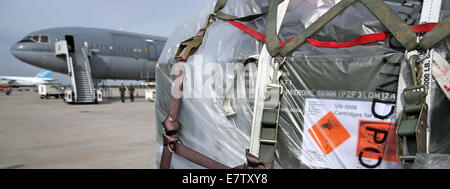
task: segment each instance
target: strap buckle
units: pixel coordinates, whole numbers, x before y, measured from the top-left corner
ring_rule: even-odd
[[[180,43],[179,47],[175,55],[175,59],[179,61],[186,61],[190,55],[192,55],[198,48],[202,43],[203,39],[203,36],[198,36],[198,35],[196,36],[191,38],[184,41]],[[184,55],[180,56],[182,52],[183,54]],[[199,34],[201,32],[200,30]]]
[[[427,87],[424,85],[415,85],[417,86],[412,86],[408,87],[403,90],[403,95],[406,104],[405,109],[406,112],[410,113],[412,112],[411,108],[414,106],[416,106],[416,111],[414,112],[418,112],[417,106],[420,106],[425,103],[425,99],[427,94]]]
[[[265,85],[264,109],[275,109],[279,108],[280,104],[280,99],[283,92],[283,86],[279,85],[280,84],[269,83]],[[278,91],[277,89],[278,87]]]
[[[216,16],[213,14],[209,14],[207,18],[206,22],[203,28],[204,29],[206,29],[216,21]]]
[[[175,151],[176,145],[177,144],[181,144],[181,141],[178,139],[177,139],[173,141],[169,141],[167,144],[169,152],[173,153]]]
[[[167,146],[170,153],[171,151],[171,153],[175,152],[176,144],[181,144],[181,141],[177,138],[170,136],[164,134],[163,136],[164,142],[164,146]]]
[[[428,126],[427,121],[428,107],[426,103],[422,104],[419,114],[409,115],[404,111],[400,119],[399,125],[397,129],[398,142],[399,152],[399,159],[403,161],[406,168],[411,168],[414,160],[417,153],[426,153],[426,134]]]
[[[279,94],[281,94],[279,95],[283,94],[284,90],[283,86],[278,84],[269,83],[265,85],[265,89],[266,93],[268,90],[266,89],[271,88],[279,88],[280,92]]]
[[[403,93],[405,96],[410,95],[416,93],[425,93],[423,94],[427,95],[427,86],[423,85],[418,85],[414,86],[411,86],[404,89]]]
[[[203,28],[199,30],[197,34],[193,37],[186,40],[180,43],[179,47],[175,55],[175,59],[179,61],[186,61],[190,55],[191,55],[199,48],[203,41],[203,38],[205,34],[208,27],[216,21],[214,14],[210,14],[207,19],[205,24]],[[183,53],[181,57],[180,55]]]
[[[405,106],[398,125],[397,130],[398,141],[399,151],[399,157],[403,162],[405,168],[411,168],[415,158],[412,158],[418,153],[425,153],[427,148],[426,143],[426,136],[428,125],[427,121],[428,113],[428,106],[425,102],[425,98],[427,94],[427,87],[424,85],[420,85],[416,86],[412,86],[404,89],[403,93],[406,105]]]

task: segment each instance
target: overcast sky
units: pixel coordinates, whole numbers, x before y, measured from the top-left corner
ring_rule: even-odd
[[[198,10],[202,8],[207,0],[101,0],[0,0],[0,76],[34,76],[43,69],[41,69],[22,62],[13,57],[9,51],[10,47],[16,42],[23,38],[27,34],[37,30],[56,27],[73,26],[102,28],[127,31],[136,33],[151,34],[169,37],[173,30],[179,25],[194,15]],[[62,74],[54,73],[52,77],[64,81],[69,81],[69,77]]]

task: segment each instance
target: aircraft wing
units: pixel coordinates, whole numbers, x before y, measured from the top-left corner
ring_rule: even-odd
[[[59,80],[51,78],[47,78],[45,79],[41,79],[44,81],[48,83],[51,83]]]
[[[1,78],[0,79],[0,85],[9,85],[15,82],[16,80]]]

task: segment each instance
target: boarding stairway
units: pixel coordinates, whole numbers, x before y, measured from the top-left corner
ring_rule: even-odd
[[[96,94],[99,93],[95,88],[91,75],[90,64],[88,55],[89,51],[87,42],[84,42],[81,47],[81,49],[77,49],[69,51],[66,41],[60,41],[55,44],[55,55],[65,55],[68,68],[68,74],[71,78],[72,89],[65,91],[65,98],[66,102],[71,103],[96,103],[101,100],[101,94]]]
[[[71,56],[73,67],[73,71],[72,75],[73,79],[72,85],[74,86],[75,100],[76,103],[94,103],[96,95],[95,96],[95,91],[90,72],[90,66],[88,57],[86,49],[83,44],[82,53],[69,53],[70,58]]]

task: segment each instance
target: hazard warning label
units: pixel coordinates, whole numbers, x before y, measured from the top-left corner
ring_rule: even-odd
[[[360,156],[364,158],[368,158],[377,160],[381,160],[393,162],[398,162],[397,153],[397,147],[395,129],[396,128],[394,124],[390,122],[369,121],[365,120],[361,120],[359,123],[359,127],[358,142],[357,147],[356,156]]]
[[[300,159],[302,163],[309,167],[322,168],[401,168],[401,163],[396,159],[397,153],[395,134],[395,115],[388,116],[388,118],[383,120],[374,117],[372,111],[372,102],[368,101],[333,99],[325,99],[307,98],[305,101],[303,117],[302,139]],[[379,103],[375,108],[376,112],[381,115],[388,115],[393,105]]]
[[[325,154],[328,154],[337,147],[350,137],[350,135],[347,131],[332,112],[330,111],[308,130],[309,133],[317,144]]]

